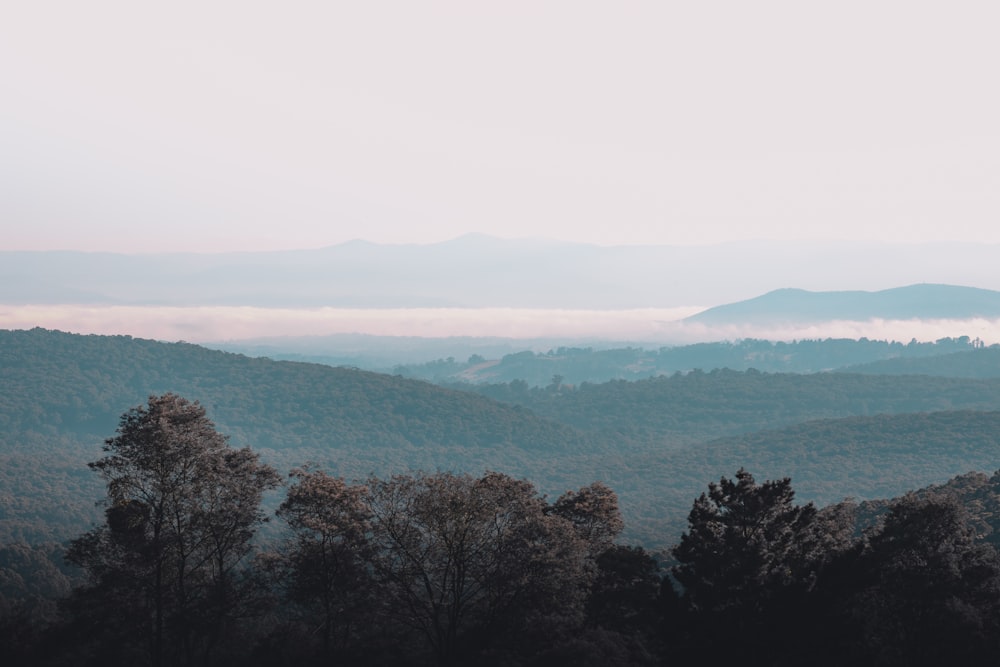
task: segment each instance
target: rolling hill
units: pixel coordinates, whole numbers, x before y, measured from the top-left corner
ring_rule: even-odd
[[[170,344],[119,336],[82,336],[38,329],[0,333],[0,542],[62,540],[80,533],[100,515],[94,503],[103,496],[99,478],[84,465],[100,456],[101,441],[113,434],[119,416],[151,394],[172,391],[203,403],[220,430],[237,445],[249,445],[284,472],[310,461],[333,473],[355,479],[416,469],[480,472],[490,468],[530,479],[551,496],[601,479],[618,491],[627,523],[626,539],[664,547],[677,538],[693,498],[713,479],[745,466],[760,478],[791,475],[803,499],[831,500],[850,493],[865,497],[894,495],[975,469],[991,471],[1000,465],[1000,380],[987,380],[829,373],[808,375],[721,371],[588,386],[531,390],[526,386],[496,385],[484,388],[520,405],[398,377],[312,364],[255,359],[181,343]]]
[[[1000,409],[1000,378],[956,378],[903,375],[868,375],[852,373],[762,373],[753,369],[743,372],[721,369],[706,372],[698,371],[633,381],[616,381],[570,387],[530,389],[524,382],[493,385],[464,385],[465,389],[525,407],[538,414],[589,433],[640,446],[683,447],[713,439],[767,429],[781,428],[809,420],[964,409],[991,411]]]
[[[848,367],[843,370],[846,372],[888,375],[927,375],[943,377],[988,378],[1000,377],[1000,347],[991,347],[936,356],[886,359]]]
[[[893,497],[973,471],[992,473],[1000,468],[1000,412],[946,411],[927,413],[864,416],[815,420],[780,428],[716,439],[699,445],[671,451],[650,449],[621,459],[619,468],[607,479],[614,488],[624,489],[623,504],[629,508],[632,533],[650,540],[662,535],[680,535],[693,499],[704,490],[708,481],[731,476],[740,465],[751,471],[758,480],[791,477],[798,501],[826,505],[849,497],[860,501]],[[659,507],[673,509],[669,514],[656,514]]]
[[[169,344],[121,336],[83,336],[38,329],[27,331],[0,331],[0,533],[0,537],[65,539],[97,516],[93,503],[102,495],[97,478],[84,464],[99,457],[102,439],[112,436],[121,415],[153,394],[172,392],[202,403],[221,432],[230,436],[234,445],[252,447],[283,471],[313,461],[335,474],[357,478],[415,468],[468,470],[501,469],[523,475],[543,469],[554,490],[578,487],[593,480],[578,482],[574,459],[599,456],[603,448],[594,438],[515,406],[413,380],[343,368],[250,358],[183,343]]]

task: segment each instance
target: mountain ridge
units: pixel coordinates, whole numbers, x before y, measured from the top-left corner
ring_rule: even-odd
[[[754,298],[711,308],[686,318],[686,322],[716,325],[744,324],[765,325],[846,320],[861,321],[876,319],[896,320],[1000,318],[1000,292],[981,288],[943,284],[920,283],[906,286],[874,291],[857,290],[816,292],[797,288],[780,288]]]
[[[790,285],[817,291],[883,288],[920,283],[957,284],[1000,290],[1000,278],[992,268],[1000,246],[987,244],[906,244],[787,242],[737,242],[705,246],[603,246],[538,239],[500,239],[484,235],[472,235],[433,244],[383,244],[357,240],[317,249],[229,253],[156,253],[137,255],[64,251],[0,251],[0,304],[53,303],[337,307],[501,307],[590,309],[709,306],[747,299]],[[844,272],[844,265],[867,266],[866,272]]]

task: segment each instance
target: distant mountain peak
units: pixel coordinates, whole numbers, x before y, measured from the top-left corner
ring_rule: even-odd
[[[1000,318],[1000,292],[972,287],[930,283],[921,283],[877,291],[836,291],[814,292],[796,288],[784,288],[773,290],[755,298],[711,308],[688,318],[687,321],[716,325],[725,324],[782,324],[837,321],[865,321],[874,319],[903,320]]]

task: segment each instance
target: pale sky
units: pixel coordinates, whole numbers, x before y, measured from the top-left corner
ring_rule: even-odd
[[[602,244],[695,244],[747,239],[812,239],[1000,242],[1000,2],[845,1],[521,2],[420,1],[142,2],[15,0],[0,8],[0,250],[69,249],[138,252],[316,248],[359,238],[380,242],[437,242],[475,231],[503,237],[544,237]]]

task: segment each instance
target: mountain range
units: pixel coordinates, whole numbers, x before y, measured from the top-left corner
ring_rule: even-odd
[[[785,242],[743,242],[706,246],[599,246],[532,239],[506,240],[470,234],[447,242],[423,245],[393,245],[356,241],[314,250],[211,254],[171,253],[135,255],[74,252],[0,252],[0,304],[211,305],[275,307],[454,308],[510,307],[520,308],[613,309],[715,306],[744,300],[791,286],[812,291],[885,289],[921,283],[968,285],[986,289],[1000,289],[1000,277],[994,269],[998,246],[978,244],[884,244]],[[779,293],[766,299],[773,306],[780,300],[790,308],[806,298],[802,293]],[[824,308],[850,296],[826,297]],[[901,297],[879,292],[885,299]],[[867,307],[857,314],[875,312]]]

